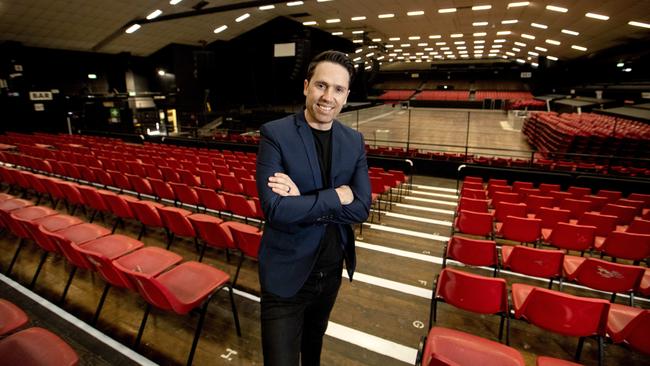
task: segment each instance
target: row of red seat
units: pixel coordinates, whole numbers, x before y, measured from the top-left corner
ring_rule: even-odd
[[[650,345],[648,341],[648,329],[650,329],[650,311],[618,304],[611,304],[605,300],[571,295],[548,289],[517,283],[511,285],[512,304],[509,300],[507,285],[505,279],[484,277],[445,267],[437,278],[431,305],[431,323],[436,321],[437,302],[445,302],[464,310],[482,314],[493,314],[501,316],[500,337],[502,339],[504,319],[506,324],[506,344],[509,344],[509,325],[511,310],[514,318],[524,320],[547,331],[580,338],[575,358],[579,361],[584,340],[588,337],[595,337],[598,342],[598,361],[601,366],[604,361],[604,351],[603,341],[606,337],[614,343],[623,343],[643,353],[650,354]],[[435,338],[429,340],[418,360],[424,365],[433,364],[431,359],[437,359],[441,357],[449,363],[449,357],[456,360],[475,361],[466,364],[493,364],[497,365],[510,364],[523,365],[521,356],[497,343],[492,343],[496,348],[489,351],[482,347],[476,348],[465,344],[461,351],[436,347],[435,341],[441,342],[443,347],[446,342]],[[452,332],[447,334],[465,341],[470,340],[466,337]],[[551,364],[571,364],[557,360]],[[470,339],[476,343],[481,340]],[[435,336],[440,331],[433,331]]]
[[[64,340],[49,330],[39,327],[26,327],[29,322],[29,316],[19,307],[6,299],[0,299],[0,358],[3,364],[10,365],[33,366],[76,366],[80,360],[74,349]]]
[[[183,314],[199,308],[201,313],[199,322],[187,363],[191,363],[209,301],[215,293],[224,287],[228,288],[237,335],[241,333],[229,275],[221,270],[205,264],[193,261],[182,262],[182,257],[172,252],[155,247],[146,247],[138,240],[123,235],[115,234],[101,226],[90,223],[85,223],[77,217],[65,215],[47,207],[33,205],[30,201],[16,198],[7,194],[0,196],[0,223],[21,239],[17,250],[7,272],[9,275],[25,240],[32,240],[46,253],[61,253],[73,267],[59,302],[63,303],[77,269],[81,269],[99,272],[106,281],[105,289],[92,321],[93,325],[98,319],[106,296],[111,286],[130,289],[139,293],[148,303],[134,346],[138,347],[151,306]],[[46,257],[43,256],[29,287],[34,285]]]

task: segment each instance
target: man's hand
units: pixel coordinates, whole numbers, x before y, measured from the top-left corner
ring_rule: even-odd
[[[300,192],[295,184],[287,174],[281,173],[274,173],[274,175],[268,178],[268,186],[277,194],[283,197],[290,196],[299,196]]]
[[[350,204],[354,200],[354,196],[352,191],[349,186],[345,185],[343,185],[335,189],[336,193],[337,193],[339,198],[342,205],[346,205]]]

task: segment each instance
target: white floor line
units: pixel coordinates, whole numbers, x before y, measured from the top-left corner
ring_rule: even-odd
[[[441,264],[443,262],[440,258],[430,255],[417,253],[399,249],[368,243],[361,241],[356,241],[355,244],[358,247],[379,252],[390,254],[394,255],[418,260],[437,264]]]
[[[353,278],[354,281],[366,283],[391,290],[428,299],[432,299],[432,290],[402,283],[366,274],[355,272]],[[349,278],[347,271],[343,270],[343,277]]]
[[[448,201],[436,200],[418,197],[409,196],[405,196],[404,199],[409,200],[427,203],[434,204],[444,205],[448,206],[455,207],[457,206],[457,202]]]
[[[379,119],[386,117],[395,113],[395,111],[390,111],[385,113],[366,119],[365,119],[359,122],[358,125],[360,126],[366,123],[370,122],[374,120]],[[371,140],[373,139],[368,139]]]
[[[140,365],[158,365],[106,335],[102,332],[82,321],[76,317],[33,292],[24,287],[10,278],[0,274],[0,280],[32,300],[55,314],[94,338],[120,353],[134,362]]]
[[[453,193],[457,193],[457,190],[453,188],[448,188],[433,186],[423,185],[417,184],[413,184],[413,187],[417,187],[418,189],[431,190],[444,192]]]
[[[408,364],[414,365],[417,354],[417,349],[409,347],[363,332],[331,322],[329,322],[326,334],[335,338],[340,339],[377,353],[390,357]]]
[[[432,219],[409,215],[391,212],[390,211],[383,213],[383,216],[399,218],[400,219],[420,222],[438,225],[451,227],[452,224],[451,221],[441,220]],[[372,211],[378,212],[373,209]]]
[[[427,239],[438,241],[446,242],[450,239],[448,237],[436,234],[431,234],[410,230],[397,228],[389,226],[375,224],[371,224],[365,223],[364,225],[368,226],[372,229],[383,231],[391,232],[399,234],[417,237]]]
[[[395,203],[393,204],[397,207],[416,210],[424,211],[443,214],[451,215],[455,214],[453,210],[447,210],[441,209],[422,206],[413,205],[401,203]]]
[[[453,195],[440,193],[428,192],[415,190],[411,190],[411,194],[415,194],[427,196],[445,198],[457,200],[458,196],[457,195]]]

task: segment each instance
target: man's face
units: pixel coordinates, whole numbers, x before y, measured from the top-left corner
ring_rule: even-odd
[[[349,75],[346,69],[342,66],[338,64],[330,62],[321,62],[316,67],[311,80],[304,80],[304,94],[306,97],[306,107],[305,116],[307,121],[312,128],[326,130],[330,128],[333,120],[339,113],[346,102],[349,94]]]

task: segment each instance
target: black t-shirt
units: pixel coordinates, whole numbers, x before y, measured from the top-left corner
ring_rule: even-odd
[[[314,267],[313,272],[325,272],[339,268],[342,264],[343,254],[340,238],[337,226],[333,224],[328,224],[326,228],[325,234],[321,241],[319,251],[318,258]],[[313,134],[321,172],[323,188],[332,188],[330,183],[331,171],[331,130],[323,131],[310,128]]]

